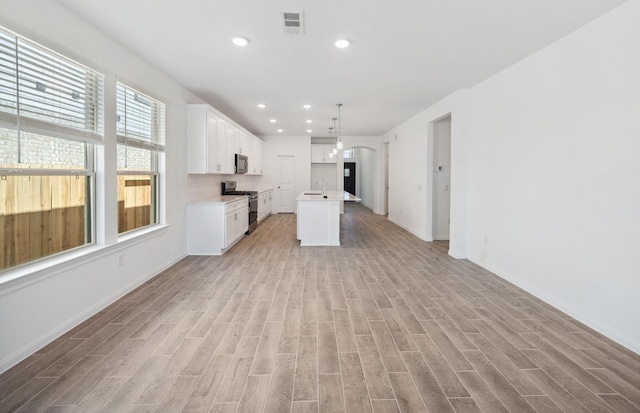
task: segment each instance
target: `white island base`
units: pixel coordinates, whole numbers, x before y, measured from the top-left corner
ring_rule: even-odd
[[[327,198],[323,198],[321,191],[307,191],[300,194],[297,200],[297,237],[300,241],[300,246],[340,246],[340,211],[344,196],[342,192],[334,191],[326,191]]]

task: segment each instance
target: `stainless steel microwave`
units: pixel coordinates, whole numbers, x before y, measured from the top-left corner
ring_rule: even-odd
[[[248,157],[244,155],[239,154],[235,154],[235,173],[238,174],[244,174],[248,172]]]

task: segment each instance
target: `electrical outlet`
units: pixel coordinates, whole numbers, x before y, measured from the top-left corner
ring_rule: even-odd
[[[121,267],[125,265],[125,256],[124,254],[120,254],[118,258],[118,266]]]
[[[484,244],[487,245],[489,244],[488,236],[485,235],[484,238]]]

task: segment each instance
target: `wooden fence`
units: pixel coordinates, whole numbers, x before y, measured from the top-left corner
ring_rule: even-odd
[[[0,270],[5,269],[83,245],[90,241],[87,225],[87,200],[88,176],[68,176],[0,176]],[[118,230],[122,232],[148,225],[152,222],[151,199],[152,193],[150,176],[118,176]]]
[[[121,233],[152,224],[153,215],[151,206],[152,202],[152,192],[151,177],[147,175],[119,175],[118,180],[118,232]]]

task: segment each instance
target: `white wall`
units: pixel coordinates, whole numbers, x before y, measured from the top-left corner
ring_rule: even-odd
[[[34,0],[15,1],[0,0],[0,23],[106,74],[105,146],[98,148],[98,152],[106,154],[106,162],[99,167],[110,179],[98,180],[98,185],[104,186],[106,196],[97,198],[98,214],[104,216],[107,225],[99,225],[99,246],[80,249],[84,256],[53,267],[35,263],[16,270],[3,272],[0,276],[0,373],[53,339],[186,255],[186,158],[185,145],[186,123],[185,103],[202,103],[202,101],[156,70],[52,1]],[[119,243],[117,236],[115,161],[115,126],[108,121],[115,118],[115,85],[117,79],[166,103],[166,172],[161,184],[167,204],[161,214],[168,227],[147,236]],[[125,266],[118,267],[120,254],[125,258]],[[65,257],[79,254],[74,252]]]
[[[467,227],[468,159],[468,108],[466,91],[458,91],[384,134],[382,142],[389,142],[389,220],[406,229],[423,240],[432,241],[433,213],[432,193],[433,179],[433,144],[434,136],[433,123],[447,116],[452,116],[451,136],[451,191],[450,195],[451,211],[449,254],[457,258],[466,258],[468,233]]]
[[[467,91],[454,94],[385,134],[390,143],[390,218],[424,239],[430,232],[430,202],[415,202],[415,196],[429,181],[428,151],[432,144],[432,123],[448,113],[452,113],[451,256],[465,256],[502,276],[635,351],[640,352],[640,187],[640,116],[640,49],[637,44],[640,34],[637,18],[640,13],[640,1],[633,0]]]
[[[241,174],[218,175],[200,174],[189,174],[187,178],[187,190],[188,202],[210,197],[219,196],[221,193],[221,181],[236,181],[238,190],[256,190],[263,187],[262,182],[263,181],[261,176]]]
[[[379,163],[378,151],[374,151],[367,148],[356,148],[357,158],[356,174],[357,184],[359,191],[358,197],[362,199],[362,204],[368,208],[374,210],[375,195],[374,190],[376,189],[375,184]]]
[[[640,1],[632,1],[475,87],[470,94],[472,136],[469,201],[470,221],[469,258],[520,285],[640,353],[640,151],[640,27],[637,22],[640,11]]]
[[[259,137],[265,141],[264,150],[264,174],[260,182],[260,186],[274,187],[273,198],[273,208],[275,213],[279,204],[279,192],[276,187],[276,175],[277,159],[278,155],[291,155],[295,156],[295,197],[305,190],[309,189],[311,182],[311,140],[310,136],[279,136],[267,135]]]

